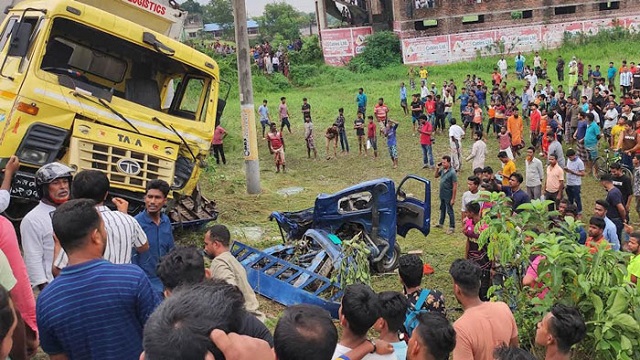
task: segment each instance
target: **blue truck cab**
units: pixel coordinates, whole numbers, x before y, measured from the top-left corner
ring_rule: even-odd
[[[263,250],[258,250],[236,241],[231,251],[246,268],[250,282],[255,291],[284,305],[291,305],[303,302],[320,305],[336,316],[341,292],[337,284],[331,282],[331,273],[342,262],[341,241],[350,239],[359,234],[370,250],[371,269],[377,272],[390,272],[397,267],[400,254],[400,246],[396,240],[396,234],[405,237],[410,229],[417,229],[426,237],[430,230],[430,220],[431,186],[430,181],[415,175],[407,175],[396,188],[393,180],[386,178],[367,181],[342,190],[333,194],[318,194],[314,207],[296,212],[273,212],[270,217],[278,223],[284,244]]]

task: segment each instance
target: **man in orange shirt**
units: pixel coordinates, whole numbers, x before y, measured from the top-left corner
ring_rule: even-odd
[[[507,119],[507,130],[511,135],[512,150],[515,155],[519,156],[520,154],[519,150],[523,147],[523,142],[522,138],[523,132],[523,119],[519,116],[517,108],[514,108],[513,113],[514,114]]]
[[[595,254],[603,243],[606,244],[606,249],[610,249],[610,246],[608,242],[604,237],[603,234],[605,226],[605,220],[600,217],[592,216],[589,222],[588,234],[589,236],[584,244],[591,250],[589,250],[591,254]]]
[[[496,347],[503,346],[519,347],[518,330],[514,317],[506,303],[502,302],[483,302],[479,297],[480,280],[481,272],[480,268],[469,260],[459,259],[453,262],[449,272],[453,279],[454,285],[454,295],[463,308],[463,314],[454,324],[456,335],[456,345],[453,352],[453,360],[487,360],[494,359],[493,354]]]

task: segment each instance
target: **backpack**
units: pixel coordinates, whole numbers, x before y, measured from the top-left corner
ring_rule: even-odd
[[[423,289],[420,294],[419,298],[415,304],[410,305],[407,311],[404,323],[404,325],[407,335],[410,337],[413,331],[419,324],[418,316],[429,311],[422,309],[422,305],[423,306],[427,298],[430,293],[430,289]]]

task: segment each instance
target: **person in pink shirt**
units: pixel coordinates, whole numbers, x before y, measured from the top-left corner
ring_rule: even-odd
[[[36,311],[35,300],[26,267],[19,248],[16,232],[11,222],[4,217],[0,215],[0,249],[6,256],[14,276],[17,281],[10,293],[12,299],[16,310],[22,318],[25,324],[24,331],[26,338],[27,352],[34,355],[38,347],[38,330],[36,320]]]
[[[212,149],[213,155],[216,160],[216,164],[220,164],[221,159],[223,164],[226,164],[226,160],[223,147],[223,140],[227,135],[226,130],[219,125],[217,125],[214,131],[212,142]]]
[[[420,134],[420,142],[422,150],[423,156],[423,168],[434,168],[434,161],[432,149],[432,140],[433,126],[428,120],[426,115],[422,115],[419,117],[420,121],[420,126],[418,130]]]

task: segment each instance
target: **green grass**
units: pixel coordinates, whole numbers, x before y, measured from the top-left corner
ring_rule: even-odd
[[[265,232],[264,239],[255,246],[265,247],[276,243],[279,235],[276,223],[267,221],[271,211],[294,211],[313,206],[314,200],[319,193],[330,193],[366,180],[385,177],[398,181],[408,174],[416,174],[432,180],[432,225],[439,217],[437,194],[438,182],[434,180],[433,172],[422,169],[422,156],[417,135],[412,137],[411,118],[403,115],[399,102],[398,89],[400,82],[408,84],[407,67],[399,65],[363,74],[356,74],[344,69],[329,69],[319,66],[308,79],[314,86],[286,88],[280,91],[265,89],[267,80],[260,75],[254,77],[254,83],[260,83],[259,89],[254,95],[256,110],[263,99],[268,99],[272,117],[277,119],[277,108],[281,95],[288,98],[293,134],[285,133],[287,164],[287,174],[276,174],[272,159],[267,150],[266,142],[259,135],[261,195],[247,195],[241,148],[241,130],[238,98],[230,98],[222,123],[230,134],[224,142],[228,162],[226,166],[212,166],[201,179],[205,194],[217,201],[220,212],[219,223],[235,226],[261,226]],[[377,99],[382,96],[390,109],[390,117],[401,122],[398,131],[399,153],[399,169],[393,170],[383,139],[379,139],[379,159],[359,155],[354,130],[348,130],[351,152],[331,160],[324,160],[324,130],[335,120],[338,108],[344,107],[349,125],[355,118],[356,107],[355,98],[358,87],[363,87],[369,99],[368,110],[370,114]],[[433,228],[426,238],[416,231],[410,232],[406,238],[399,238],[403,253],[412,250],[422,250],[424,260],[434,266],[435,274],[425,277],[423,286],[444,291],[448,308],[459,307],[452,293],[452,284],[447,270],[454,259],[463,257],[465,241],[458,224],[455,235],[447,236],[442,230]],[[599,65],[604,69],[610,60],[615,61],[640,59],[640,49],[632,40],[609,41],[598,40],[583,46],[566,46],[559,50],[540,52],[542,57],[548,59],[553,86],[557,87],[554,59],[561,53],[566,60],[575,55],[586,64]],[[489,80],[498,57],[488,57],[469,62],[429,67],[430,80],[441,86],[443,80],[454,79],[460,88],[466,74],[474,74]],[[300,108],[303,97],[307,97],[312,108],[318,159],[308,161],[303,138],[303,123]],[[586,218],[591,217],[594,200],[605,197],[605,192],[591,176],[583,180],[582,192]],[[396,275],[374,276],[373,287],[377,290],[402,290]],[[455,206],[457,223],[460,223],[460,196],[466,189],[466,177],[470,175],[471,165],[464,162]],[[497,158],[497,140],[489,138],[487,164],[496,169],[500,168]],[[437,135],[433,153],[437,158],[449,153],[446,136]],[[305,189],[301,194],[285,197],[276,193],[277,189],[299,185]],[[282,308],[265,300],[261,303],[271,318],[276,318]],[[520,92],[523,84],[510,74],[507,79],[509,86],[516,86]],[[463,142],[463,153],[468,155],[472,142],[470,133]],[[516,163],[519,172],[524,172],[524,161],[521,157]],[[508,57],[510,71],[513,71],[514,63],[512,55]],[[528,64],[532,63],[534,54],[525,54]],[[638,220],[634,212],[632,221]],[[456,104],[454,115],[459,110]]]

